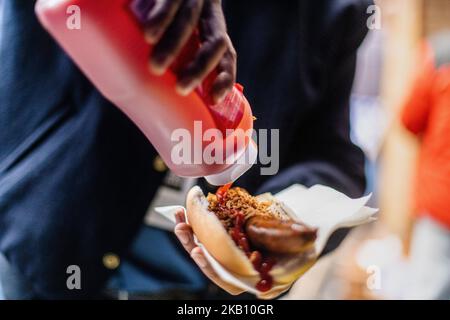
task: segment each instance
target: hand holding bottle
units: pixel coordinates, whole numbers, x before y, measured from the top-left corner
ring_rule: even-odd
[[[251,107],[243,94],[241,86],[234,86],[236,59],[229,41],[219,0],[37,0],[35,9],[39,20],[106,99],[122,110],[142,131],[153,145],[169,168],[176,174],[187,177],[204,177],[212,184],[221,185],[235,180],[252,166],[257,157],[257,148],[251,137],[253,122]],[[69,17],[67,7],[77,7],[82,13],[80,27],[76,29],[66,28]],[[206,133],[217,133],[217,142],[212,145]],[[149,70],[149,64],[159,71],[158,76]],[[242,134],[241,143],[235,141]],[[217,103],[225,94],[226,98]],[[233,131],[225,135],[227,129]]]
[[[181,70],[177,71],[177,91],[184,96],[190,93],[214,70],[216,70],[215,77],[209,87],[209,94],[215,103],[220,102],[230,91],[235,83],[236,73],[236,54],[230,39],[227,34],[225,21],[220,0],[135,0],[133,4],[134,10],[144,26],[146,39],[148,43],[154,46],[149,63],[152,72],[159,75],[164,73],[176,59],[194,32],[199,32],[200,48],[192,60],[187,63]]]

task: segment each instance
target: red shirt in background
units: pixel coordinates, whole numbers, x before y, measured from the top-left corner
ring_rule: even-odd
[[[415,211],[419,215],[428,215],[450,229],[450,64],[445,64],[439,67],[436,66],[433,50],[427,42],[422,48],[421,57],[418,67],[418,72],[411,95],[408,100],[403,111],[402,118],[404,125],[412,132],[421,138],[421,146],[414,190]]]

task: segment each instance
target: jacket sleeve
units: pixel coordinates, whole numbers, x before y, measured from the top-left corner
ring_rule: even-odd
[[[350,141],[350,121],[349,111],[350,97],[355,70],[357,49],[363,40],[367,32],[366,21],[367,17],[366,12],[367,7],[370,3],[366,1],[342,1],[347,5],[343,6],[334,5],[333,0],[328,14],[326,26],[322,35],[319,34],[322,57],[324,63],[326,79],[325,84],[316,113],[312,118],[313,122],[309,128],[308,141],[303,141],[299,138],[298,144],[304,148],[303,153],[309,156],[285,169],[262,185],[259,192],[278,192],[296,183],[308,186],[319,184],[330,186],[352,197],[359,197],[364,191],[365,187],[364,164],[364,156],[362,151]],[[325,253],[335,249],[347,233],[341,230],[332,237],[324,251]],[[304,136],[300,131],[298,137]]]

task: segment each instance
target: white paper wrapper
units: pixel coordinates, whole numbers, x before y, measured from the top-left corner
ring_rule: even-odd
[[[371,195],[366,196],[358,199],[352,199],[341,193],[329,187],[318,185],[309,188],[299,185],[294,185],[286,189],[275,195],[296,218],[310,226],[318,228],[318,236],[315,245],[317,257],[321,253],[330,235],[336,230],[342,227],[350,227],[366,223],[375,220],[374,215],[379,210],[365,206]],[[255,280],[250,280],[232,273],[223,268],[208,252],[199,242],[198,244],[203,250],[208,261],[216,272],[224,281],[258,296],[263,297],[270,297],[272,292],[281,292],[290,287],[291,284],[280,287],[273,287],[270,291],[262,293],[255,288]],[[175,219],[174,214],[181,209],[185,212],[185,208],[181,206],[169,206],[165,207],[154,208],[156,212],[175,224]]]

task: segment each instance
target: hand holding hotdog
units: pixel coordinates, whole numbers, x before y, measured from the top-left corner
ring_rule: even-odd
[[[254,197],[241,188],[228,188],[220,188],[216,194],[209,194],[206,198],[199,187],[192,188],[187,195],[187,214],[190,225],[186,224],[183,211],[177,214],[177,224],[175,232],[180,241],[203,272],[215,283],[231,294],[238,294],[243,291],[223,281],[209,264],[202,251],[194,242],[193,233],[215,260],[231,273],[242,278],[249,285],[257,289],[259,298],[269,299],[274,298],[289,288],[293,282],[311,267],[316,258],[314,245],[317,234],[317,229],[309,227],[293,218],[282,208],[282,204],[270,195]]]
[[[182,244],[185,249],[190,255],[197,265],[208,278],[217,285],[232,295],[238,295],[244,291],[227,283],[220,278],[213,269],[206,259],[201,248],[196,245],[194,241],[192,228],[186,223],[184,211],[181,211],[175,214],[176,220],[175,233],[177,237]]]
[[[194,241],[192,228],[186,223],[184,211],[180,211],[175,215],[176,219],[175,233],[178,239],[200,269],[204,274],[208,278],[219,287],[232,295],[238,295],[244,292],[243,290],[239,288],[227,283],[220,278],[206,259],[201,248],[196,245]],[[290,288],[288,286],[277,291],[274,291],[266,295],[264,294],[258,297],[264,299],[274,299],[288,289]]]

